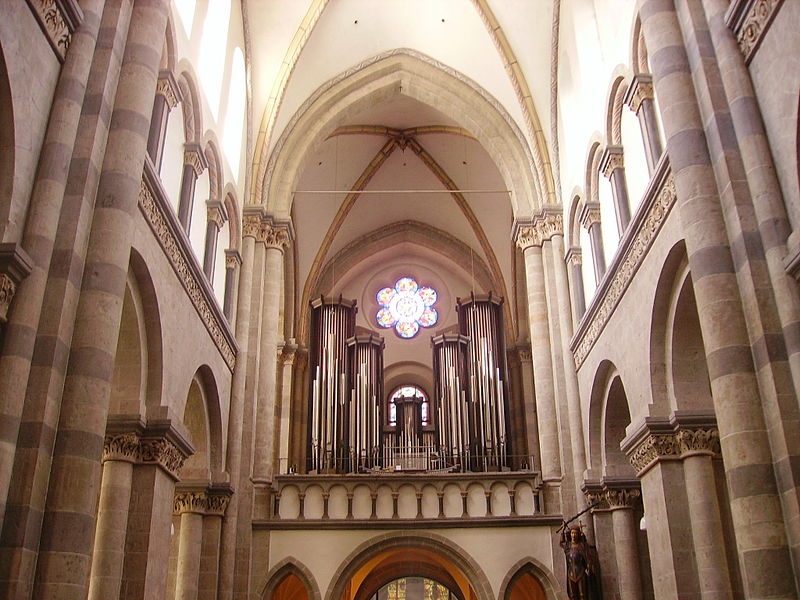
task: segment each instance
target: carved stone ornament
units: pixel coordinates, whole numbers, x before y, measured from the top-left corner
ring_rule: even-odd
[[[189,259],[172,230],[168,224],[168,218],[144,180],[142,180],[139,193],[139,205],[141,210],[162,247],[179,279],[186,290],[205,326],[223,358],[230,369],[234,370],[236,359],[236,353],[232,345],[223,332],[221,323],[217,316],[210,306],[208,298],[189,264]]]
[[[29,5],[47,36],[54,51],[61,62],[63,62],[71,42],[72,33],[76,30],[82,19],[81,14],[77,8],[77,3],[72,0],[28,0]]]
[[[245,215],[243,219],[243,223],[242,227],[243,231],[243,237],[252,237],[258,239],[261,226],[261,220],[259,216],[250,214],[252,215]]]
[[[762,38],[783,0],[755,0],[747,14],[742,21],[738,31],[737,40],[743,55],[748,62],[751,58]]]
[[[605,501],[610,509],[629,508],[633,508],[641,496],[641,493],[639,489],[624,488],[620,489],[612,488],[606,488],[603,493]]]
[[[234,269],[242,263],[242,260],[240,255],[237,251],[233,250],[225,250],[225,269]]]
[[[719,455],[721,451],[719,435],[718,429],[714,428],[706,429],[681,429],[678,433],[678,438],[683,455],[697,453]]]
[[[161,96],[165,99],[168,109],[171,110],[179,103],[179,98],[176,90],[174,79],[169,72],[162,72],[157,81],[156,94]]]
[[[582,226],[588,231],[593,225],[601,223],[601,215],[599,203],[591,203],[583,206],[580,215],[580,221]]]
[[[600,163],[600,169],[602,173],[606,178],[610,179],[616,170],[624,168],[624,156],[622,147],[618,146],[608,146],[603,153]]]
[[[600,296],[597,310],[587,316],[589,323],[588,327],[578,332],[573,352],[576,369],[580,368],[603,329],[639,267],[651,244],[664,222],[676,200],[676,192],[674,179],[670,173],[666,178],[653,203],[647,210],[645,217],[640,223],[630,244],[623,251],[624,255],[608,286],[597,292]]]
[[[221,494],[210,494],[207,496],[206,507],[206,515],[224,516],[225,512],[230,500],[230,494],[223,495]]]
[[[532,363],[532,352],[530,346],[518,346],[517,349],[518,356],[520,361],[526,363]]]
[[[541,246],[544,242],[549,240],[556,235],[563,235],[563,217],[559,209],[554,210],[543,209],[539,214],[535,216],[532,223],[518,226],[516,230],[515,243],[523,252],[527,247],[537,246]]]
[[[207,507],[207,494],[203,491],[193,491],[191,492],[177,492],[174,497],[174,514],[178,515],[186,513],[190,513],[205,514]]]
[[[206,161],[202,153],[195,147],[187,148],[184,153],[184,164],[192,167],[196,177],[199,178],[205,170],[206,166]]]
[[[290,241],[289,231],[287,227],[273,224],[268,221],[262,221],[258,240],[264,243],[267,248],[271,248],[283,251],[283,249],[289,245]]]
[[[131,432],[115,435],[106,435],[104,441],[103,455],[102,459],[104,462],[110,460],[133,462],[138,462],[140,455],[140,440],[138,434]]]
[[[176,477],[186,458],[186,456],[170,441],[163,438],[153,438],[149,439],[142,439],[140,444],[141,458],[141,462],[147,464],[157,464],[161,466],[170,473]]]
[[[608,510],[608,506],[605,493],[602,490],[596,489],[584,491],[584,494],[587,500],[589,506],[595,505],[592,511],[597,511]]]
[[[626,94],[625,101],[632,111],[638,115],[639,111],[644,100],[650,99],[654,99],[654,90],[651,76],[644,74],[637,74],[634,78]]]
[[[212,222],[216,227],[218,231],[221,230],[226,220],[225,216],[219,206],[209,206],[207,209],[207,218],[208,222]]]
[[[668,458],[669,459],[676,459],[680,457],[681,453],[680,441],[675,433],[649,433],[629,456],[630,462],[635,471],[639,474],[657,460]]]
[[[7,319],[7,313],[16,291],[16,284],[10,276],[4,273],[5,274],[0,275],[0,322],[6,323]]]
[[[566,256],[566,263],[572,266],[582,265],[582,251],[580,247],[575,246],[568,249]]]

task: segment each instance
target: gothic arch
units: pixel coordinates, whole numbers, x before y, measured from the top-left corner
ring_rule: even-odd
[[[293,191],[299,178],[305,157],[312,151],[353,112],[379,103],[398,94],[406,95],[449,114],[456,120],[466,125],[493,159],[511,193],[512,210],[517,217],[532,215],[542,201],[531,152],[523,134],[505,111],[485,90],[463,75],[425,55],[409,49],[396,49],[367,60],[322,85],[296,113],[273,149],[267,164],[264,147],[261,154],[255,157],[253,186],[251,202],[265,204],[267,212],[278,218],[286,218],[290,215]]]
[[[320,591],[312,572],[301,562],[294,557],[290,556],[277,563],[267,574],[260,596],[261,600],[268,600],[272,598],[274,593],[280,584],[290,575],[294,575],[302,582],[306,589],[308,596],[308,600],[323,600]]]
[[[346,585],[357,572],[372,559],[392,549],[407,548],[411,549],[416,548],[428,550],[444,558],[457,568],[466,579],[478,600],[493,600],[493,593],[487,577],[478,563],[456,544],[443,536],[427,532],[394,531],[376,536],[362,543],[343,560],[331,579],[331,584],[325,596],[325,600],[337,600],[341,597]]]
[[[533,577],[541,586],[545,595],[546,600],[558,600],[560,597],[559,591],[560,587],[557,583],[553,574],[548,568],[535,558],[529,556],[520,560],[512,566],[504,578],[500,587],[499,600],[511,600],[511,594],[515,583],[523,576],[527,574]]]

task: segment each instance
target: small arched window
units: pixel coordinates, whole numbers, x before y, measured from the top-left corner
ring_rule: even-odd
[[[396,389],[394,393],[390,396],[387,408],[388,424],[393,427],[397,425],[397,402],[402,399],[411,398],[421,398],[420,411],[421,423],[422,427],[430,425],[430,405],[428,397],[420,387],[413,385],[405,385]]]

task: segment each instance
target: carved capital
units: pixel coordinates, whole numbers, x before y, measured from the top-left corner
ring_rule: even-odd
[[[677,433],[682,455],[693,454],[697,453],[715,455],[719,455],[721,451],[718,428],[710,428],[706,429],[680,429]]]
[[[184,164],[192,167],[195,177],[199,178],[205,170],[207,166],[207,162],[201,148],[196,144],[185,144],[184,160]]]
[[[676,434],[671,432],[669,433],[648,433],[641,441],[629,454],[629,459],[635,471],[639,474],[653,463],[660,460],[667,459],[676,459],[680,457],[681,451],[680,444]]]
[[[209,493],[206,502],[206,514],[217,516],[224,516],[226,510],[230,500],[231,495],[229,491],[228,493]]]
[[[162,96],[165,100],[168,110],[172,110],[181,101],[180,91],[179,87],[171,71],[165,70],[161,70],[157,82],[156,91],[156,95]]]
[[[205,514],[207,505],[207,494],[203,491],[194,491],[190,492],[176,492],[174,499],[174,514],[178,515],[188,513]]]
[[[176,477],[187,456],[171,441],[164,438],[147,438],[141,440],[140,446],[141,456],[141,462],[145,464],[157,464]]]
[[[15,295],[19,283],[30,273],[33,263],[22,247],[14,243],[1,243],[0,248],[0,323],[6,323],[8,311]]]
[[[541,241],[537,236],[536,228],[532,225],[523,225],[518,227],[517,226],[514,242],[523,251],[529,247],[541,245]]]
[[[518,356],[520,361],[524,363],[532,363],[532,352],[530,346],[517,346],[517,350]]]
[[[573,246],[568,249],[565,259],[567,264],[571,266],[582,265],[582,252],[581,248],[577,246]]]
[[[624,159],[623,148],[620,146],[607,146],[603,153],[600,162],[600,170],[605,177],[610,179],[615,171],[618,169],[624,168]]]
[[[233,249],[225,249],[225,265],[226,269],[234,269],[241,265],[242,261],[241,256],[237,250]]]
[[[580,214],[580,221],[582,226],[588,231],[593,225],[601,223],[601,215],[599,203],[592,202],[590,203],[586,203],[583,207]]]
[[[652,81],[652,76],[648,74],[638,73],[633,79],[625,95],[624,102],[629,106],[632,111],[638,115],[639,111],[644,100],[654,99],[654,91]]]
[[[605,502],[610,509],[633,508],[641,496],[640,489],[620,488],[606,488],[603,493]]]
[[[215,225],[218,231],[221,230],[224,224],[227,220],[227,214],[223,205],[217,201],[209,201],[207,204],[207,220]]]
[[[258,239],[259,237],[261,219],[258,215],[250,214],[244,216],[242,225],[243,237],[250,237]]]
[[[105,435],[102,462],[109,460],[122,461],[134,463],[139,461],[139,449],[140,443],[139,436],[135,433],[130,432],[114,435]]]
[[[519,248],[524,251],[526,248],[534,246],[541,246],[544,242],[549,240],[556,235],[563,235],[563,217],[560,209],[556,208],[545,208],[528,223],[516,223],[514,229],[514,241]]]
[[[290,243],[289,227],[274,224],[267,220],[263,220],[260,225],[260,229],[258,241],[262,242],[269,248],[280,250],[282,252]]]

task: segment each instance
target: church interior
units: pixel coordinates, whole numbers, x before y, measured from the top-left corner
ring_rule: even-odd
[[[800,596],[800,38],[797,0],[1,0],[0,34],[0,598],[11,600],[654,600],[790,599]]]

